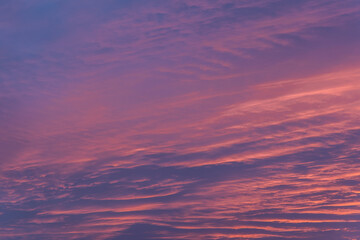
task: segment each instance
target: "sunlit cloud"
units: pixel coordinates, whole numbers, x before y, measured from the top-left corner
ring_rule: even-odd
[[[360,4],[357,0],[311,1],[271,0],[252,1],[242,0],[199,0],[71,1],[16,0],[0,2],[0,157],[0,239],[138,240],[157,239],[237,239],[277,240],[294,239],[317,240],[356,240],[359,235],[360,210],[359,205],[360,183],[360,123],[360,29]]]

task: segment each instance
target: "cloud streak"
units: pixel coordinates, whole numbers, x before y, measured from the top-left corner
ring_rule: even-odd
[[[169,239],[278,240],[293,239],[316,240],[356,240],[360,234],[360,166],[359,162],[360,118],[359,49],[360,31],[358,27],[360,4],[356,0],[308,1],[286,0],[236,1],[230,0],[188,1],[140,0],[72,1],[14,0],[0,3],[0,174],[0,239],[21,240],[43,239],[96,240]]]

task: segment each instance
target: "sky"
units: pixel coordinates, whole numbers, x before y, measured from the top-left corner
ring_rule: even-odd
[[[40,0],[0,0],[0,240],[279,240],[360,240],[360,0]]]

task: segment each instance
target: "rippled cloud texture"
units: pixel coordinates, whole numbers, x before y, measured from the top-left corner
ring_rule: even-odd
[[[9,240],[71,239],[88,240],[216,240],[254,240],[298,239],[311,240],[359,240],[360,233],[360,1],[353,0],[79,0],[1,0],[0,8],[0,239]]]

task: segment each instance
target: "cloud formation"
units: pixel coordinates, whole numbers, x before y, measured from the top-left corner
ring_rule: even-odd
[[[233,0],[196,0],[74,1],[16,0],[0,2],[0,181],[0,239],[18,240],[61,239],[120,240],[145,239],[166,239],[279,240],[292,239],[317,240],[356,240],[360,235],[360,147],[360,85],[359,80],[360,46],[360,3],[355,0],[308,1],[286,0],[237,1]]]

